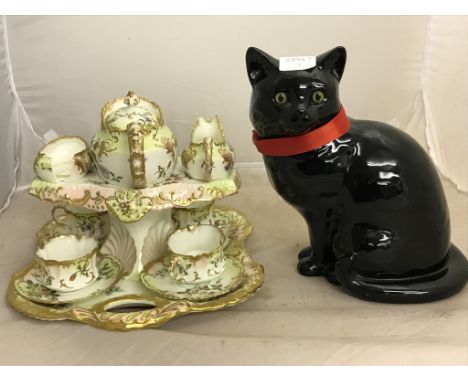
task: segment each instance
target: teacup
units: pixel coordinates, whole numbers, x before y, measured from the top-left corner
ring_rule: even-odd
[[[97,261],[98,243],[94,237],[75,235],[70,234],[53,237],[37,249],[36,254],[36,260],[41,271],[44,286],[50,289],[61,292],[66,292],[78,290],[87,286],[97,279],[98,275]]]
[[[71,136],[66,137],[60,137],[50,142],[41,149],[35,158],[34,169],[37,176],[46,181],[54,183],[63,183],[72,182],[81,179],[89,170],[91,163],[90,157],[86,142],[82,138]]]
[[[196,225],[201,224],[213,224],[212,209],[214,201],[208,202],[198,202],[189,208],[176,208],[172,209],[172,219],[175,229],[184,228],[188,226]]]
[[[209,281],[218,276],[226,269],[226,260],[223,250],[224,235],[220,229],[212,225],[204,224],[196,225],[177,230],[169,236],[168,241],[169,254],[168,259],[170,263],[169,268],[169,276],[179,283],[196,283]]]

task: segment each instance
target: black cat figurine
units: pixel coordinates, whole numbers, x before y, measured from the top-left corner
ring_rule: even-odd
[[[311,245],[299,253],[298,271],[305,276],[325,276],[330,282],[341,285],[351,294],[359,298],[378,302],[405,303],[427,302],[445,298],[461,290],[468,279],[468,261],[459,249],[450,242],[450,226],[447,202],[435,167],[422,147],[405,132],[384,123],[347,118],[340,101],[338,91],[346,60],[346,48],[338,47],[316,57],[315,67],[280,71],[279,61],[261,50],[250,47],[246,54],[247,71],[252,88],[250,116],[254,129],[253,138],[258,150],[262,153],[270,181],[280,196],[297,209],[307,222]]]

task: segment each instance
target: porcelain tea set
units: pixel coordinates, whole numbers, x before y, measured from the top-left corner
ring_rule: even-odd
[[[174,300],[183,299],[191,301],[202,301],[223,295],[234,289],[240,283],[243,273],[243,265],[239,260],[231,257],[224,252],[230,241],[225,235],[226,230],[220,229],[212,212],[213,202],[206,207],[193,209],[195,213],[182,210],[174,210],[172,217],[176,222],[173,229],[167,232],[162,257],[148,263],[140,275],[141,283],[156,294]],[[30,300],[47,304],[59,304],[76,302],[96,295],[110,288],[122,275],[123,265],[117,256],[101,254],[99,242],[106,238],[105,233],[108,229],[102,223],[90,232],[78,231],[72,226],[90,228],[89,224],[75,224],[80,219],[86,218],[86,215],[74,213],[63,207],[54,207],[52,221],[59,229],[48,233],[41,231],[37,236],[37,247],[35,265],[25,276],[16,283],[17,293]],[[63,208],[64,215],[58,216],[55,212]]]
[[[130,91],[127,95],[105,104],[101,112],[101,130],[93,137],[90,151],[84,140],[79,137],[59,137],[42,148],[36,158],[34,168],[38,177],[51,183],[65,183],[78,181],[83,178],[94,164],[100,178],[107,183],[124,187],[141,188],[158,185],[168,179],[172,174],[176,165],[177,145],[175,136],[164,122],[160,107],[153,102]],[[193,127],[191,143],[182,153],[182,163],[188,175],[194,179],[206,181],[225,178],[232,170],[234,165],[234,152],[232,147],[225,139],[221,119],[217,116],[209,121],[201,117],[197,118]]]
[[[8,294],[9,301],[20,312],[39,319],[72,319],[108,329],[126,330],[159,325],[174,317],[194,311],[210,311],[241,302],[250,297],[263,284],[263,268],[249,257],[243,244],[252,228],[247,218],[237,210],[215,206],[215,201],[236,193],[240,184],[234,165],[234,150],[225,138],[222,123],[218,116],[210,120],[199,117],[194,122],[190,143],[178,159],[176,138],[165,123],[160,107],[152,101],[129,91],[127,95],[106,103],[101,111],[101,128],[89,145],[79,136],[59,137],[45,145],[36,156],[34,167],[37,177],[31,185],[30,194],[54,204],[51,220],[38,231],[35,259],[30,266],[13,275]],[[133,308],[131,314],[114,313],[110,309]]]

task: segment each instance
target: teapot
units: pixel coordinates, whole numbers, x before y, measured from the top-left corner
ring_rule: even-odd
[[[101,111],[101,130],[92,138],[92,156],[96,165],[98,175],[108,183],[123,187],[140,188],[156,185],[170,177],[175,166],[177,155],[177,145],[175,136],[165,124],[160,107],[155,103],[130,91],[125,97],[120,97],[106,103]]]
[[[191,143],[183,152],[181,158],[182,164],[185,170],[191,178],[206,181],[210,181],[225,178],[231,173],[234,166],[234,151],[231,145],[225,140],[224,131],[219,116],[210,120],[206,120],[202,117],[198,117],[195,122],[192,132]]]

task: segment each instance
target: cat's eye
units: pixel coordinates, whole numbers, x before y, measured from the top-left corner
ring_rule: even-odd
[[[321,102],[325,101],[325,95],[322,91],[318,90],[313,93],[311,99],[312,97],[312,102],[316,104],[323,103]]]
[[[276,103],[280,105],[285,104],[288,100],[287,94],[284,92],[278,92],[277,94],[276,92],[274,99]]]

